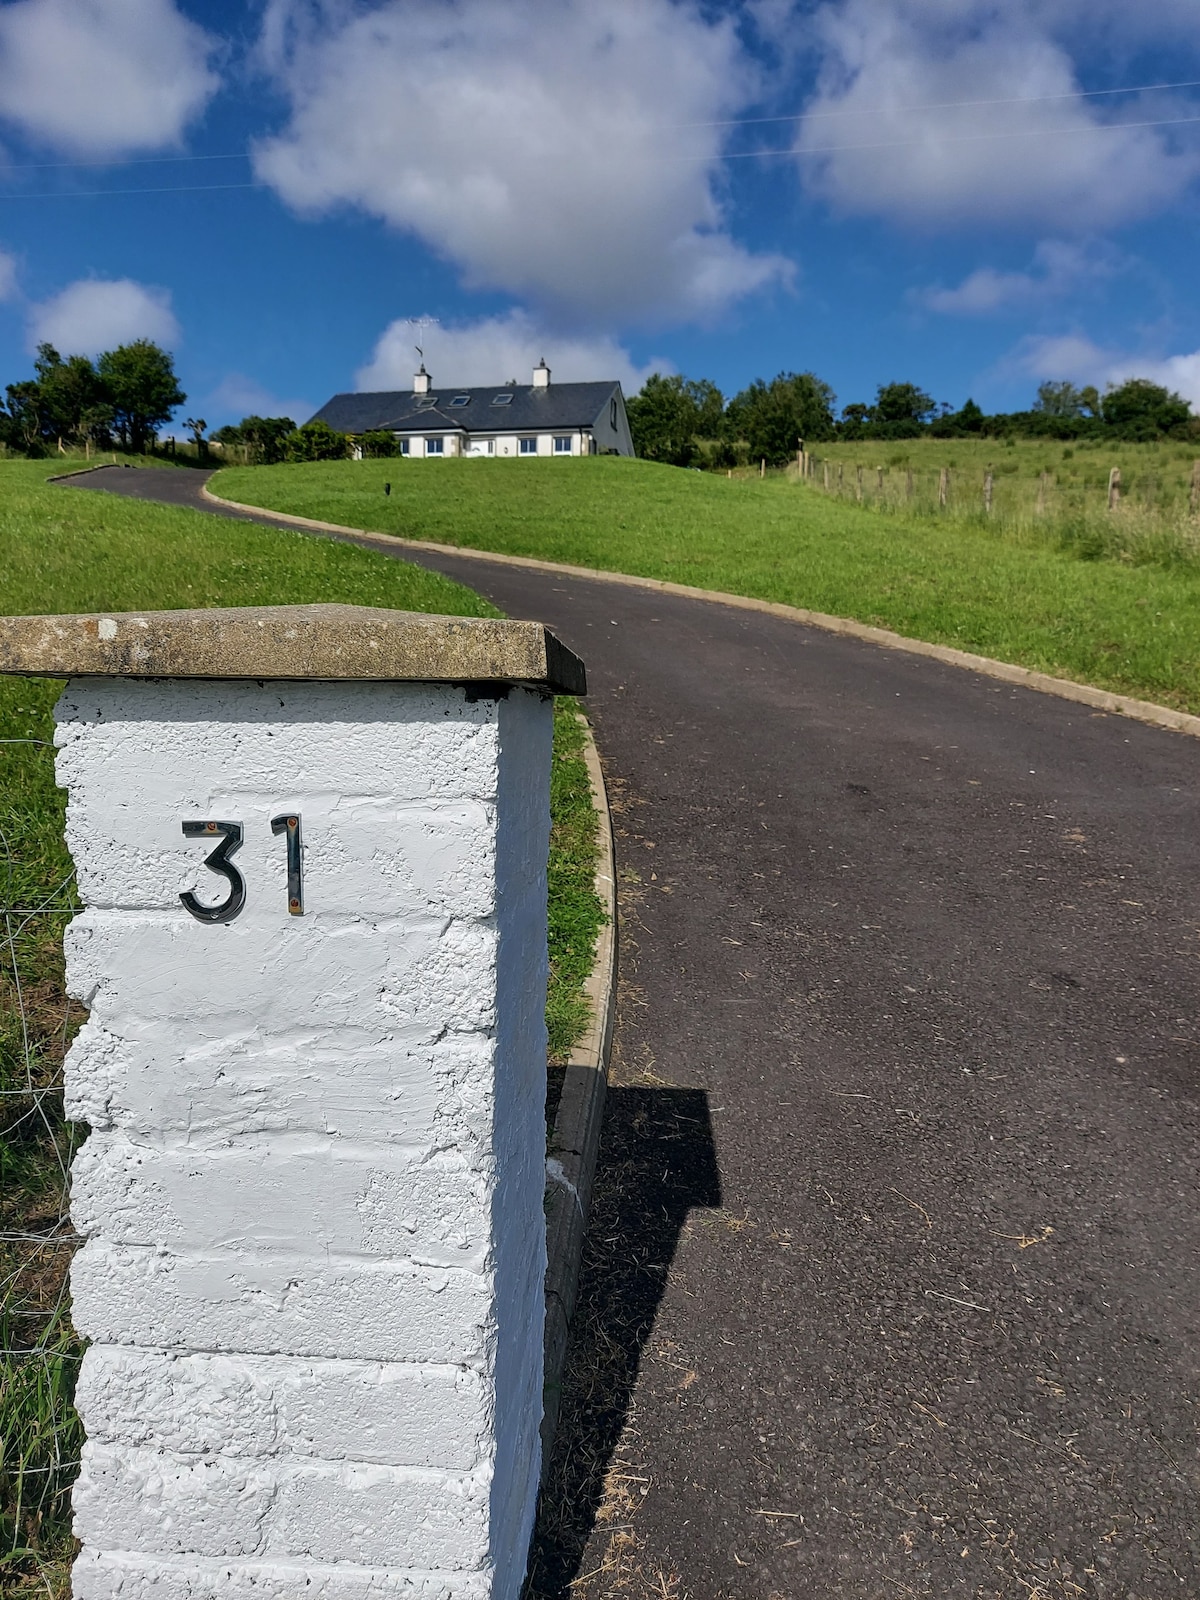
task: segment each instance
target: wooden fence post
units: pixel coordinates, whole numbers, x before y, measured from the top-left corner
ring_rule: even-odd
[[[879,497],[883,497],[885,478],[885,468],[881,465],[877,470],[877,490]]]
[[[863,469],[861,465],[856,466],[856,499],[860,504],[863,499]]]
[[[844,486],[844,465],[839,462],[837,470],[837,488],[839,495],[843,492]]]
[[[1121,472],[1119,467],[1114,467],[1110,470],[1108,488],[1108,498],[1107,503],[1109,512],[1115,510],[1119,505],[1121,494]]]
[[[993,512],[994,472],[989,468],[985,475],[983,490],[983,505],[985,513],[989,515]]]
[[[1196,460],[1193,465],[1189,504],[1190,510],[1193,514],[1200,510],[1200,460]]]
[[[823,463],[823,487],[826,493],[830,491],[830,466],[828,461]],[[1196,465],[1200,466],[1200,462]]]
[[[940,469],[939,484],[939,506],[944,509],[947,505],[948,493],[948,470],[945,466]]]
[[[766,469],[765,458],[760,458],[760,478],[765,478],[765,471]]]

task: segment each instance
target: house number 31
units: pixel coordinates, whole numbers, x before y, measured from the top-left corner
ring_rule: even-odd
[[[242,911],[246,898],[246,885],[243,876],[231,858],[242,846],[244,834],[241,822],[184,820],[181,825],[185,837],[211,839],[215,846],[205,858],[204,865],[227,881],[228,893],[224,900],[211,906],[200,902],[191,890],[180,895],[181,902],[191,915],[202,922],[214,924],[231,922]],[[295,917],[303,914],[302,852],[301,821],[299,814],[280,815],[271,821],[272,834],[286,834],[288,912]]]

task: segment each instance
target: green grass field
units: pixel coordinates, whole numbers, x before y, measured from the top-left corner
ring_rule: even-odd
[[[213,481],[214,491],[236,501],[393,534],[643,575],[778,601],[843,616],[1189,710],[1200,711],[1200,564],[1175,542],[1162,547],[1143,541],[1132,554],[1090,535],[1087,521],[1025,518],[854,503],[782,474],[726,478],[616,457],[576,460],[391,460],[225,469]],[[948,444],[963,475],[976,470],[975,445]],[[1016,477],[1036,485],[1038,456],[1023,447],[1013,453],[1031,469]],[[885,449],[859,445],[863,468]]]
[[[61,1065],[67,1042],[83,1015],[63,992],[61,934],[66,914],[75,904],[63,831],[64,795],[54,786],[51,712],[62,685],[49,680],[0,678],[0,903],[4,942],[0,969],[0,1595],[66,1595],[70,1541],[67,1498],[82,1438],[70,1401],[79,1348],[66,1313],[64,1275],[72,1244],[63,1222],[66,1166],[82,1132],[62,1118]],[[46,483],[63,462],[0,461],[0,614],[331,601],[464,615],[497,615],[483,598],[451,581],[388,557],[333,542]],[[575,702],[557,704],[552,799],[549,1029],[552,1055],[563,1056],[588,1020],[582,987],[591,967],[602,909],[592,887],[598,842]]]

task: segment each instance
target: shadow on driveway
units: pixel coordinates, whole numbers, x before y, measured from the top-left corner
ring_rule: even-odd
[[[567,1595],[593,1531],[619,1537],[626,1512],[638,1502],[638,1484],[618,1479],[614,1456],[629,1418],[631,1396],[680,1235],[693,1207],[718,1208],[722,1203],[707,1093],[693,1089],[612,1086],[608,1092],[603,1135],[554,1451],[540,1505],[526,1600],[556,1600]]]

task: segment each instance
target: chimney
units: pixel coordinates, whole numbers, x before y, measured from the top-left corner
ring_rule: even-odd
[[[426,370],[423,361],[418,372],[413,378],[413,395],[424,395],[429,393],[431,385],[431,379]]]
[[[551,373],[543,357],[533,372],[533,388],[538,389],[549,388]]]

